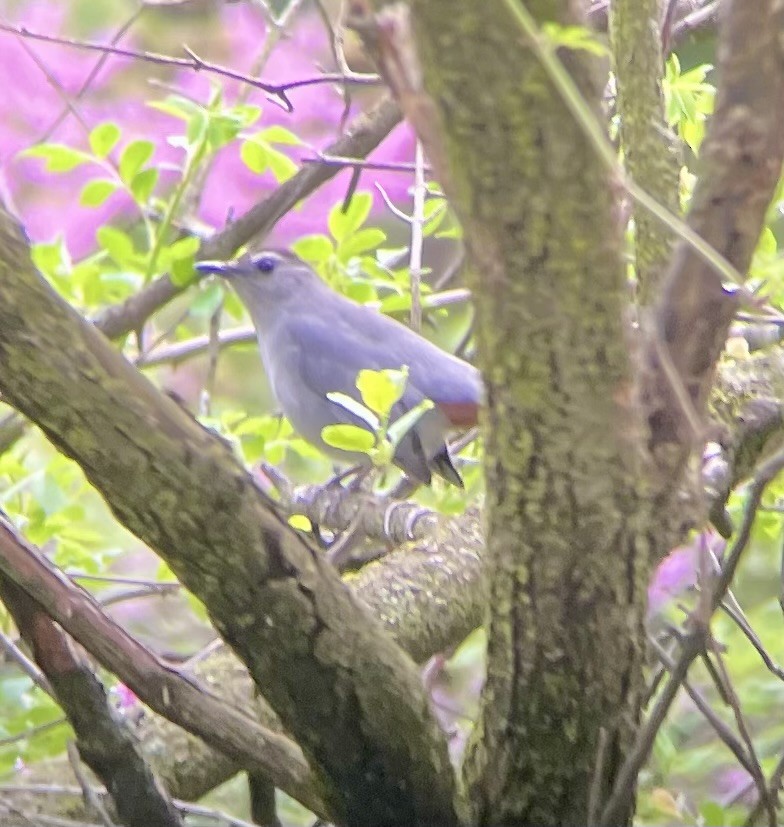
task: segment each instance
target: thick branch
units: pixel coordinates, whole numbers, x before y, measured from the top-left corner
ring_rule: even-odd
[[[123,523],[165,559],[183,583],[203,601],[217,629],[247,665],[259,689],[303,748],[323,787],[323,797],[336,820],[349,824],[455,823],[454,780],[444,739],[431,715],[414,665],[340,582],[333,570],[272,510],[246,473],[223,446],[141,376],[93,328],[62,302],[33,269],[19,231],[7,215],[0,224],[0,390],[13,405],[37,423],[62,451],[77,461]]]
[[[411,0],[412,27],[423,65],[418,73],[397,24],[401,11],[378,18],[379,40],[410,82],[408,102],[438,124],[420,135],[430,154],[433,133],[443,144],[432,165],[449,167],[442,183],[463,224],[473,266],[478,358],[486,382],[488,405],[484,419],[487,544],[485,561],[489,583],[488,674],[479,722],[465,761],[476,822],[511,825],[586,823],[591,786],[604,796],[632,739],[643,687],[643,620],[652,534],[640,481],[646,471],[630,462],[637,431],[622,318],[627,296],[619,253],[619,233],[613,218],[612,188],[605,165],[561,98],[532,43],[529,28],[582,23],[572,12],[582,5],[564,0],[457,4],[441,0]],[[599,115],[599,65],[583,52],[562,47],[558,53],[594,118]],[[596,773],[595,757],[604,729],[608,759]]]
[[[718,51],[719,85],[715,111],[709,122],[700,157],[700,176],[693,197],[688,224],[740,271],[745,273],[762,229],[765,214],[779,180],[784,154],[784,44],[779,36],[784,24],[784,8],[774,0],[756,2],[728,1],[723,4],[724,21]],[[651,441],[666,481],[679,472],[695,438],[683,399],[698,413],[702,411],[711,388],[715,367],[740,300],[737,293],[725,288],[720,277],[686,243],[678,243],[655,314],[655,326],[648,344],[647,363],[652,366],[644,387]]]
[[[674,149],[674,139],[665,122],[661,83],[663,64],[659,20],[660,0],[618,0],[610,5],[610,23],[620,123],[620,135],[626,168],[634,181],[673,213],[678,213],[678,187],[679,165]],[[635,204],[635,255],[640,299],[646,305],[655,294],[670,255],[670,235],[664,226],[646,210]]]
[[[10,525],[0,519],[0,570],[5,577],[32,599],[103,665],[112,671],[152,709],[208,742],[252,771],[265,773],[279,786],[317,812],[324,809],[317,792],[317,785],[298,747],[286,737],[258,726],[238,709],[219,701],[208,692],[161,661],[114,622],[88,594],[70,581],[34,547],[19,537]]]

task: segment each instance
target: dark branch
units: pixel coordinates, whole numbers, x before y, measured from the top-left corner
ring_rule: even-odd
[[[784,156],[784,132],[780,127],[784,114],[784,47],[778,35],[784,25],[784,9],[773,0],[757,3],[729,3],[718,52],[720,81],[715,111],[709,123],[700,156],[701,171],[688,219],[689,226],[739,271],[745,274],[763,226],[766,211],[778,182]],[[741,299],[738,292],[724,286],[718,273],[681,240],[676,249],[655,314],[655,327],[648,345],[647,361],[653,370],[644,379],[644,395],[649,419],[651,444],[666,478],[678,473],[693,443],[693,433],[677,391],[681,388],[696,411],[702,411],[711,388],[715,367]],[[678,382],[674,384],[664,362],[669,362]],[[666,348],[666,360],[659,355]]]
[[[168,827],[183,827],[183,820],[139,750],[136,742],[123,719],[108,700],[103,686],[89,667],[76,653],[65,634],[42,608],[14,583],[3,576],[0,580],[0,596],[10,611],[18,628],[33,652],[36,660],[54,689],[58,702],[67,716],[76,734],[79,755],[103,782],[112,795],[119,818],[126,827],[147,827],[152,824]]]

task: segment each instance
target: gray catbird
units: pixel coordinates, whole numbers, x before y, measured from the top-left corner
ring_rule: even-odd
[[[367,427],[358,417],[327,398],[328,393],[338,391],[361,402],[355,382],[360,369],[398,369],[407,364],[410,377],[404,394],[391,413],[392,422],[424,399],[431,399],[436,407],[425,413],[399,444],[393,461],[412,479],[429,485],[432,471],[461,487],[462,481],[450,458],[445,440],[448,431],[476,425],[483,389],[478,369],[441,349],[393,319],[342,296],[330,289],[306,263],[287,253],[277,251],[248,255],[230,262],[203,261],[196,264],[197,271],[225,276],[245,303],[256,329],[262,358],[273,392],[285,415],[299,434],[328,454],[343,461],[366,465],[370,459],[364,454],[340,450],[325,444],[321,435],[325,425],[345,423]]]

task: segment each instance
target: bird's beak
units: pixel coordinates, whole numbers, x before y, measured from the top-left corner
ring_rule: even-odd
[[[217,274],[224,277],[229,277],[236,273],[238,268],[238,262],[234,261],[205,260],[194,263],[194,269],[203,274]]]

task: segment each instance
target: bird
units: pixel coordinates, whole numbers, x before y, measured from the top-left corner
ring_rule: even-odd
[[[367,467],[371,459],[363,453],[340,449],[325,443],[321,430],[331,424],[349,424],[367,428],[363,419],[327,397],[335,391],[362,402],[356,383],[358,371],[409,368],[406,389],[390,413],[392,422],[428,398],[433,404],[399,442],[392,460],[415,483],[430,485],[433,473],[462,488],[463,482],[451,459],[446,439],[449,432],[476,426],[484,392],[480,371],[469,363],[445,351],[406,326],[375,309],[360,304],[332,290],[307,263],[287,251],[269,250],[226,261],[198,261],[194,267],[200,274],[217,274],[229,282],[247,309],[255,329],[262,362],[276,401],[296,432],[327,455],[345,463]]]

